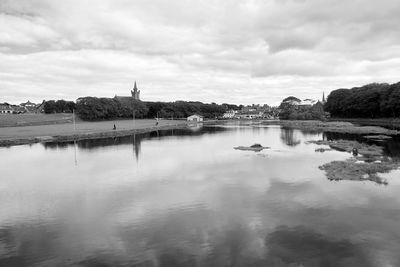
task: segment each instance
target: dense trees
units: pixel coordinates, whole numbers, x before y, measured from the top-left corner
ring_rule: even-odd
[[[48,114],[51,113],[72,113],[72,112],[75,108],[75,103],[72,101],[59,100],[55,101],[56,100],[49,100],[51,101],[46,101],[44,104],[44,112]]]
[[[283,100],[279,107],[279,118],[283,120],[321,120],[326,119],[326,114],[325,114],[323,106],[321,102],[317,102],[316,104],[312,105],[300,105],[301,100],[293,96],[289,96]]]
[[[340,89],[332,91],[328,97],[327,102],[325,105],[325,110],[331,113],[332,117],[363,118],[394,117],[400,116],[400,83],[390,85],[385,83],[382,84],[374,83],[360,87],[356,87],[351,89]]]
[[[324,120],[326,119],[326,115],[323,109],[322,104],[323,103],[318,102],[318,103],[312,106],[303,106],[285,105],[281,108],[280,109],[279,118],[282,120]]]
[[[193,114],[200,114],[207,118],[213,118],[221,116],[226,111],[228,106],[232,107],[236,106],[226,104],[222,105],[218,105],[214,103],[208,104],[197,102],[175,101],[177,102],[146,102],[135,100],[133,100],[129,97],[104,98],[88,97],[84,97],[77,100],[77,113],[79,117],[85,120],[96,120],[116,118],[132,118],[134,113],[136,118],[153,118],[157,117],[164,118],[185,118]]]

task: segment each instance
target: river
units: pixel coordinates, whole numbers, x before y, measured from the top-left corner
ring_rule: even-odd
[[[224,124],[177,130],[166,130],[122,138],[91,140],[77,142],[37,144],[0,148],[0,266],[271,266],[400,266],[400,171],[385,174],[389,185],[381,185],[368,181],[329,181],[319,166],[334,160],[349,159],[350,154],[338,151],[314,152],[318,145],[306,143],[311,140],[358,137],[288,129],[275,126]],[[271,148],[258,152],[234,150],[235,146],[247,146],[258,143]],[[400,142],[392,141],[385,152],[397,157]]]

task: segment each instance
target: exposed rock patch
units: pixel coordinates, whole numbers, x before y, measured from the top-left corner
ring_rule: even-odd
[[[379,157],[383,156],[383,148],[379,146],[375,145],[371,145],[360,143],[356,141],[344,140],[329,141],[325,140],[319,140],[317,141],[309,141],[306,143],[311,143],[319,145],[326,145],[335,150],[345,152],[353,153],[354,149],[356,149],[358,154],[368,158],[369,157]]]
[[[343,161],[334,161],[323,165],[318,168],[324,170],[328,179],[337,181],[341,180],[364,181],[372,181],[379,184],[389,184],[386,180],[378,175],[382,173],[387,173],[400,167],[400,162],[394,161],[390,157],[386,157],[384,154],[383,148],[379,146],[360,143],[356,141],[342,140],[332,141],[321,140],[317,141],[311,141],[307,143],[313,143],[319,145],[326,145],[335,150],[344,152],[353,153],[354,157]],[[319,148],[315,150],[319,152]]]
[[[345,161],[334,161],[323,165],[318,168],[325,171],[326,175],[329,180],[345,180],[368,181],[372,181],[376,183],[381,184],[387,185],[389,183],[387,181],[379,176],[379,173],[387,173],[399,167],[399,165],[394,162],[389,161],[379,162],[361,162],[356,159],[352,158]]]
[[[257,152],[259,152],[265,149],[269,149],[269,147],[263,147],[262,145],[258,144],[254,144],[250,146],[242,146],[234,147],[235,150],[252,151]]]

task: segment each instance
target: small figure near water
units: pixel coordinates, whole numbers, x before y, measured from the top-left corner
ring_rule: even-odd
[[[357,148],[353,148],[352,151],[353,156],[357,156],[358,154],[358,149]]]
[[[116,125],[114,123],[113,130],[116,130]]]

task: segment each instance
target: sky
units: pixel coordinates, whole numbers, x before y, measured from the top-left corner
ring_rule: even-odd
[[[222,0],[55,0],[0,0],[0,102],[20,103],[28,100],[35,101],[58,99],[74,100],[84,96],[111,97],[118,95],[129,95],[135,80],[141,92],[141,99],[145,101],[166,101],[187,100],[222,103],[248,104],[252,103],[278,105],[285,97],[292,95],[301,98],[321,99],[323,91],[326,95],[334,89],[355,87],[374,82],[394,83],[400,81],[400,2],[396,0]]]

